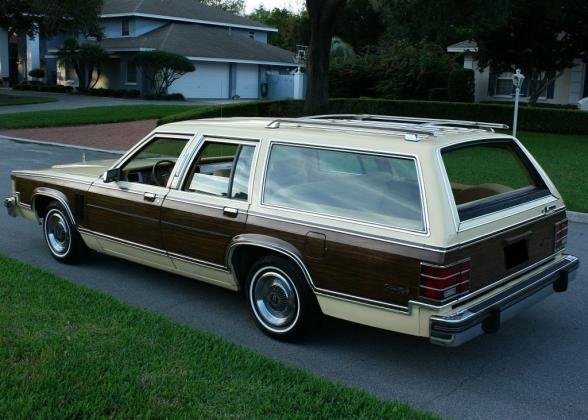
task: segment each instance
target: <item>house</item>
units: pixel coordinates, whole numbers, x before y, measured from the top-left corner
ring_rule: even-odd
[[[473,41],[463,41],[446,47],[449,53],[463,54],[464,60],[464,68],[475,70],[475,101],[512,101],[514,93],[512,78],[512,73],[501,73],[493,72],[491,68],[479,69],[475,56],[478,50],[477,44]],[[544,95],[540,97],[538,102],[545,103],[567,105],[577,105],[582,98],[588,97],[588,64],[579,59],[574,61],[574,66],[565,70],[561,76],[549,84]],[[527,101],[527,80],[521,88],[521,101]]]
[[[149,87],[132,59],[139,51],[162,50],[183,55],[193,62],[196,68],[195,72],[185,74],[170,87],[169,93],[181,93],[187,98],[225,99],[236,97],[252,99],[267,97],[301,97],[303,81],[299,63],[294,53],[268,44],[268,35],[278,29],[194,1],[176,0],[104,0],[101,18],[104,35],[100,40],[86,39],[87,42],[98,42],[110,55],[110,61],[105,67],[97,87],[113,89],[137,89],[145,92]],[[13,83],[27,78],[28,71],[34,68],[45,68],[47,83],[78,85],[74,71],[59,65],[55,55],[67,35],[60,35],[49,39],[10,35],[0,31],[0,45],[9,44],[9,48],[0,48],[10,53],[0,55],[1,62],[0,66],[1,76]],[[263,84],[268,84],[268,89],[262,88]]]

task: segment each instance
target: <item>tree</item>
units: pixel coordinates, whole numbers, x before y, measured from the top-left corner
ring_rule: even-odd
[[[356,52],[360,53],[370,49],[370,47],[377,44],[385,29],[382,12],[383,1],[371,0],[347,0],[337,15],[334,33],[340,38],[351,45]]]
[[[245,0],[196,0],[208,6],[220,8],[221,9],[234,14],[242,14],[245,8]]]
[[[380,50],[380,64],[383,68],[380,81],[375,89],[383,96],[392,99],[428,99],[430,90],[434,88],[447,88],[448,76],[453,67],[452,60],[443,47],[431,42],[423,42],[416,44],[404,40],[395,42]]]
[[[184,56],[177,54],[164,51],[145,51],[137,54],[134,58],[135,64],[141,67],[143,75],[149,82],[154,94],[159,95],[165,94],[172,83],[186,73],[195,71],[196,69],[192,62]]]
[[[513,71],[519,67],[529,80],[529,103],[533,105],[546,90],[549,84],[559,77],[565,69],[573,66],[574,59],[586,59],[588,40],[588,2],[572,0],[505,0],[502,8],[483,21],[475,28],[473,36],[478,44],[478,57],[480,69],[490,65],[496,71]]]
[[[21,34],[25,33],[30,36],[40,35],[49,37],[59,33],[79,33],[92,36],[100,36],[102,33],[99,16],[102,8],[102,0],[85,0],[82,8],[79,1],[75,0],[0,0],[0,27],[11,33]]]
[[[60,64],[66,67],[73,68],[79,81],[79,88],[84,90],[94,88],[101,76],[102,69],[109,59],[109,55],[100,45],[92,43],[85,43],[80,45],[76,38],[67,38],[62,46],[57,52],[57,59]]]
[[[307,70],[308,76],[307,91],[304,109],[305,114],[317,114],[326,111],[328,104],[328,89],[329,85],[328,80],[331,43],[333,35],[336,18],[337,13],[346,0],[306,0],[307,7],[310,23],[311,36],[310,41],[308,66]]]
[[[266,9],[262,6],[258,6],[248,17],[249,19],[260,22],[272,27],[279,28],[279,32],[269,34],[268,42],[273,45],[292,51],[296,50],[297,45],[308,45],[310,37],[308,19],[308,14],[304,11],[298,14],[296,14],[285,8],[280,8]]]

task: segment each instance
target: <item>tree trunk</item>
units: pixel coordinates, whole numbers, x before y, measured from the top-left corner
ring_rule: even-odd
[[[309,15],[311,34],[307,72],[307,88],[304,112],[307,115],[318,114],[327,112],[329,95],[328,88],[328,81],[331,41],[333,34],[337,10],[343,5],[345,0],[306,0]]]

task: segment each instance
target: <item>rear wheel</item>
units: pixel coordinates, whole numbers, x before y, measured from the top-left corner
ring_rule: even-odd
[[[275,256],[267,256],[262,258],[254,264],[250,271],[247,282],[246,293],[250,311],[258,327],[265,333],[273,337],[286,340],[297,338],[307,331],[314,318],[321,315],[314,295],[299,269],[295,264],[286,258]]]
[[[86,248],[79,234],[71,222],[64,209],[59,203],[53,202],[47,208],[43,220],[42,226],[45,240],[52,255],[55,259],[61,262],[73,264],[79,262],[85,253]]]

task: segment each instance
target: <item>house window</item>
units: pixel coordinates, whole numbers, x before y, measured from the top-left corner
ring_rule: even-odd
[[[512,78],[509,73],[503,73],[497,77],[496,84],[496,88],[495,95],[500,96],[511,96],[514,90]]]
[[[121,30],[122,36],[129,36],[130,34],[130,19],[127,17],[123,17],[122,20],[122,26]]]
[[[135,63],[131,61],[128,61],[126,67],[126,83],[129,84],[136,84],[137,80],[137,68]]]
[[[254,39],[255,38],[255,34],[254,31],[250,31],[249,30],[248,35],[250,39]]]

